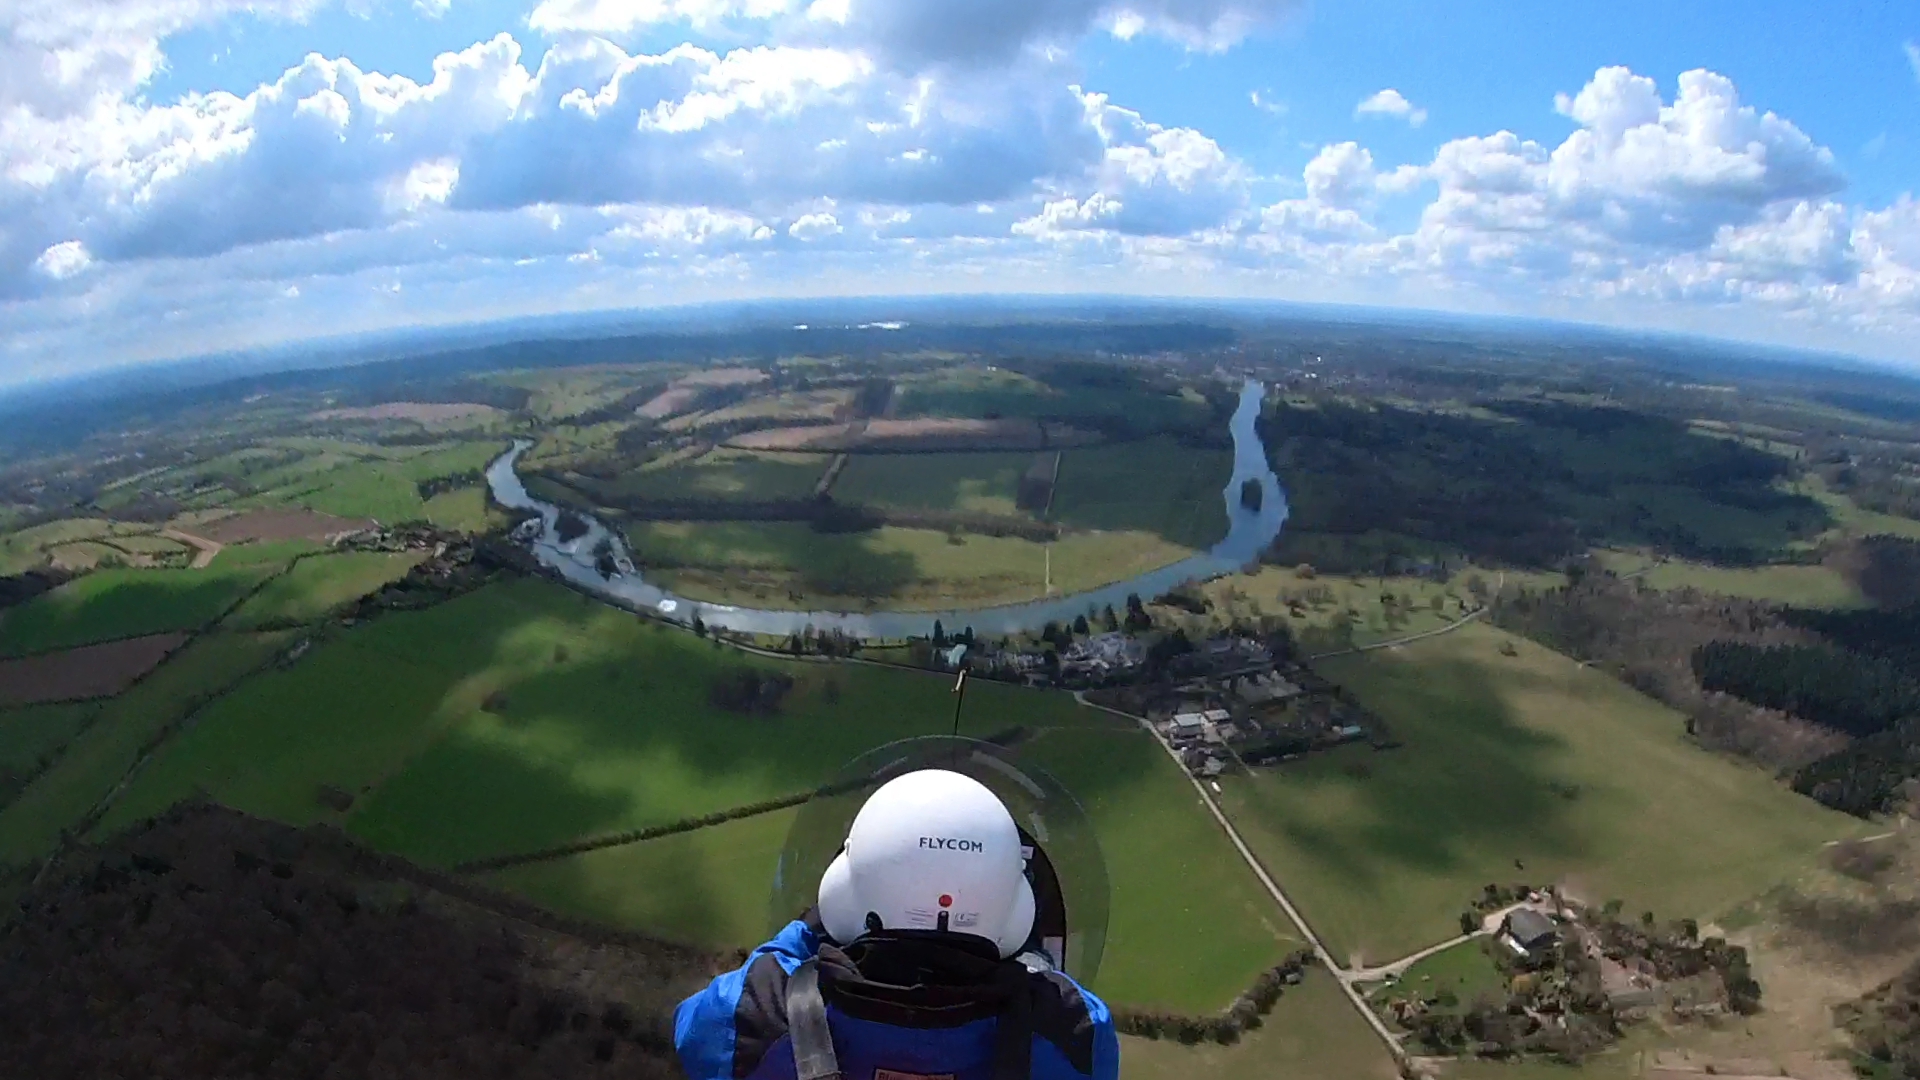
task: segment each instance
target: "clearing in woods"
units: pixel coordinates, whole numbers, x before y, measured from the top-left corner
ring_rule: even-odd
[[[1394,649],[1323,661],[1320,670],[1386,719],[1404,746],[1380,753],[1355,745],[1224,781],[1223,809],[1338,957],[1385,962],[1458,934],[1458,915],[1487,882],[1571,882],[1579,895],[1597,902],[1619,897],[1633,910],[1706,920],[1800,874],[1817,862],[1823,841],[1861,834],[1868,826],[1792,793],[1761,770],[1705,752],[1685,739],[1683,718],[1606,675],[1476,622],[1449,634]]]

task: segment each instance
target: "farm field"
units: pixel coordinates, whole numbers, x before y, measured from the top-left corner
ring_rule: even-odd
[[[15,864],[41,858],[53,850],[62,832],[72,828],[119,782],[153,736],[205,698],[229,686],[268,661],[294,639],[292,633],[238,634],[214,632],[198,638],[127,693],[100,705],[98,717],[68,747],[57,762],[0,813],[0,864]]]
[[[1645,570],[1638,578],[1654,588],[1664,591],[1690,587],[1705,592],[1803,607],[1840,608],[1863,606],[1867,602],[1855,585],[1836,569],[1823,565],[1779,565],[1750,568],[1725,568],[1675,559],[1654,565],[1643,556],[1608,551],[1601,556],[1601,563],[1619,574]]]
[[[1084,529],[1150,532],[1170,543],[1194,549],[1208,548],[1227,533],[1227,517],[1223,492],[1233,471],[1230,451],[1190,449],[1168,439],[1151,439],[1064,452],[1051,516],[1065,526]]]
[[[1172,1040],[1121,1038],[1121,1080],[1191,1080],[1202,1077],[1212,1080],[1394,1080],[1400,1074],[1393,1058],[1326,972],[1315,969],[1307,971],[1301,984],[1288,988],[1260,1028],[1230,1047],[1207,1044],[1189,1047]],[[1538,1080],[1516,1076],[1512,1080]]]
[[[1020,476],[1035,462],[1035,453],[955,453],[902,455],[854,454],[834,486],[833,495],[837,501],[921,510],[945,510],[1012,515],[1020,512],[1015,503]]]
[[[29,774],[43,757],[53,754],[87,723],[90,717],[101,707],[97,702],[40,705],[0,709],[0,797],[12,797],[14,778]]]
[[[597,499],[615,503],[624,499],[693,499],[760,500],[801,499],[810,497],[830,459],[826,455],[765,453],[722,448],[665,466],[636,468],[613,481],[596,481],[585,477],[570,481]]]
[[[857,754],[896,737],[947,731],[951,710],[948,680],[913,672],[764,661],[595,605],[542,582],[499,584],[424,612],[397,613],[337,637],[289,668],[264,672],[212,707],[148,766],[100,826],[108,831],[152,814],[199,788],[240,809],[294,823],[336,821],[373,846],[438,867],[666,822],[809,789]],[[981,682],[970,692],[964,729],[982,734],[1019,723],[1041,731],[1035,754],[1058,770],[1100,822],[1118,907],[1101,984],[1129,1000],[1193,1009],[1220,1008],[1258,972],[1295,946],[1169,760],[1141,732],[1057,695]],[[502,883],[569,910],[695,940],[745,944],[738,931],[759,934],[778,828],[756,817],[706,830],[499,873]],[[798,681],[776,716],[743,716],[716,710],[706,696],[713,675],[743,666],[790,671]],[[704,866],[717,886],[755,879],[751,902],[702,913],[688,906],[675,866]],[[610,883],[658,873],[663,894],[619,896]],[[358,795],[345,815],[322,807],[315,795],[323,783]],[[768,861],[757,869],[747,854],[765,844]],[[1206,890],[1189,889],[1192,874],[1212,877]]]
[[[1139,728],[1088,727],[1051,730],[1020,751],[1024,758],[1038,763],[1079,796],[1101,840],[1112,889],[1110,933],[1096,989],[1128,1004],[1203,1013],[1224,1007],[1260,973],[1303,945],[1284,915],[1243,866],[1184,775],[1155,739]],[[1124,785],[1109,779],[1115,772],[1130,778]]]
[[[783,843],[798,811],[790,809],[736,820],[690,832],[502,870],[482,877],[484,883],[516,893],[550,910],[615,926],[642,929],[668,938],[717,950],[754,946],[768,938],[775,869]]]
[[[176,632],[121,640],[0,661],[0,708],[50,702],[75,701],[117,694],[156,665],[187,640],[187,634]]]
[[[503,514],[490,508],[486,490],[480,486],[458,488],[439,493],[426,500],[422,508],[427,520],[438,527],[476,534],[509,523]]]
[[[691,599],[772,607],[884,607],[907,610],[935,610],[964,605],[985,606],[1041,597],[1048,591],[1048,555],[1042,543],[1020,539],[886,526],[866,533],[822,534],[801,523],[770,523],[640,523],[625,531],[636,561],[652,579]],[[1051,590],[1071,594],[1183,559],[1191,551],[1144,532],[1069,534],[1053,544]]]
[[[149,769],[125,803],[124,818],[144,816],[201,787],[243,809],[291,821],[321,820],[314,792],[322,782],[365,794],[351,814],[350,829],[384,848],[436,865],[539,848],[579,838],[671,821],[809,788],[861,749],[916,731],[944,730],[951,717],[945,682],[913,673],[866,669],[828,689],[829,668],[792,664],[799,681],[777,716],[737,716],[718,711],[707,702],[712,677],[741,667],[779,667],[595,604],[540,581],[497,584],[426,611],[396,613],[341,634],[291,668],[266,673],[214,708]],[[995,726],[1097,722],[1069,701],[993,685],[979,700]]]
[[[216,565],[205,569],[107,569],[88,574],[0,614],[0,656],[16,656],[114,639],[198,628],[216,619],[279,569],[276,565]]]
[[[249,629],[276,623],[308,622],[321,618],[335,608],[374,591],[403,576],[422,559],[420,553],[341,552],[302,559],[246,600],[225,622],[230,629]]]
[[[1681,717],[1601,673],[1484,625],[1472,624],[1454,633],[1390,650],[1324,661],[1321,670],[1387,719],[1405,746],[1380,753],[1356,745],[1246,777],[1225,777],[1223,808],[1337,955],[1382,963],[1458,933],[1457,916],[1468,900],[1488,881],[1562,881],[1577,895],[1704,921],[1813,867],[1823,842],[1863,832],[1865,823],[1833,813],[1779,786],[1763,771],[1717,757],[1686,742]],[[1508,642],[1518,655],[1500,655]]]

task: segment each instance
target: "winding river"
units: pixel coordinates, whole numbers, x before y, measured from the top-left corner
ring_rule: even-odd
[[[515,469],[517,460],[532,443],[522,440],[490,465],[485,474],[495,501],[509,509],[540,512],[543,527],[530,544],[537,559],[578,586],[618,605],[688,625],[697,614],[707,626],[780,636],[813,628],[839,631],[862,639],[895,639],[928,634],[936,618],[951,632],[970,625],[976,632],[995,635],[1040,629],[1049,621],[1066,622],[1109,605],[1121,610],[1129,593],[1151,598],[1181,583],[1236,571],[1254,558],[1277,536],[1289,515],[1285,496],[1270,466],[1255,424],[1264,394],[1263,384],[1248,380],[1229,424],[1234,448],[1234,472],[1221,493],[1229,521],[1228,533],[1207,551],[1166,566],[1089,591],[1014,604],[969,610],[840,612],[750,608],[690,600],[646,582],[638,573],[607,578],[597,571],[592,554],[603,537],[610,540],[617,558],[628,554],[622,537],[589,515],[587,534],[562,544],[556,534],[559,508],[530,496]],[[1258,512],[1243,507],[1240,495],[1244,482],[1251,478],[1263,489]]]

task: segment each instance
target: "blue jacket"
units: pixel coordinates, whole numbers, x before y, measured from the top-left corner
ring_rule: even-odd
[[[741,969],[715,978],[706,989],[681,1003],[675,1014],[675,1044],[689,1080],[794,1080],[796,1070],[786,1016],[786,983],[795,968],[821,951],[821,935],[806,922],[796,921],[751,954]],[[994,1009],[941,1009],[917,1023],[853,994],[834,992],[832,962],[842,956],[831,948],[821,960],[828,1021],[845,1080],[952,1076],[953,1080],[991,1080],[997,1023]],[[1062,973],[1027,975],[1026,985],[1032,1001],[1031,1080],[1117,1080],[1119,1051],[1111,1015],[1104,1003]]]

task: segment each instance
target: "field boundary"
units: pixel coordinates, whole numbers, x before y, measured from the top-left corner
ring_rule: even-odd
[[[802,805],[812,799],[817,792],[809,791],[761,801],[730,809],[641,829],[595,837],[524,853],[490,857],[457,863],[450,868],[453,873],[467,875],[493,872],[517,866],[563,859],[577,855],[691,832]]]

